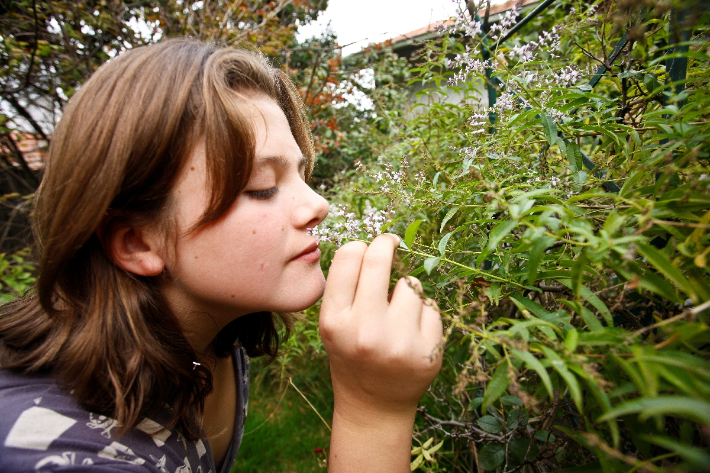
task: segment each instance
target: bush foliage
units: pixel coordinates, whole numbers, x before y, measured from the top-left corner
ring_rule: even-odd
[[[334,240],[389,231],[403,235],[397,276],[408,274],[423,279],[426,295],[437,301],[446,321],[445,364],[421,407],[411,470],[436,471],[580,471],[707,471],[710,466],[710,330],[710,282],[707,259],[710,248],[710,187],[709,168],[710,118],[708,12],[687,3],[606,1],[594,3],[556,2],[508,41],[496,43],[517,21],[515,10],[490,29],[463,11],[457,23],[426,48],[412,76],[425,89],[376,164],[366,165],[332,190],[332,218],[319,233]],[[684,77],[673,76],[672,62],[687,61]],[[494,107],[487,107],[486,84],[498,95]],[[593,76],[602,64],[607,70],[593,88]],[[612,49],[623,36],[618,56],[612,64]],[[460,103],[445,98],[458,94]]]

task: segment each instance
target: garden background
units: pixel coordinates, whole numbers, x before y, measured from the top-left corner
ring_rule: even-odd
[[[63,105],[96,68],[122,50],[176,35],[257,47],[293,77],[310,113],[318,155],[312,185],[331,201],[331,216],[319,229],[325,271],[337,245],[350,238],[369,240],[382,230],[403,235],[393,281],[407,273],[421,278],[426,295],[437,301],[445,321],[444,367],[420,405],[413,442],[412,471],[579,472],[710,471],[710,281],[707,261],[710,250],[710,71],[709,6],[707,2],[670,0],[541,1],[495,13],[486,2],[461,3],[460,14],[399,56],[396,45],[386,41],[344,58],[333,34],[297,42],[297,26],[317,17],[327,0],[232,1],[21,1],[3,2],[0,8],[0,154],[2,302],[31,289],[34,265],[28,223],[33,193],[41,177],[41,159]],[[317,471],[324,467],[332,405],[327,360],[317,333],[317,306],[304,313],[281,358],[269,365],[254,359],[249,421],[236,471]]]

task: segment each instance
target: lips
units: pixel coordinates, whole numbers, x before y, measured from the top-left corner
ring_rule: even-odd
[[[312,262],[319,261],[321,253],[316,242],[315,242],[310,245],[303,251],[294,257],[291,261],[297,261]]]

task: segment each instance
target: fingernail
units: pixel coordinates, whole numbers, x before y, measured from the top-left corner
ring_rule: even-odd
[[[400,236],[396,234],[390,233],[386,233],[384,234],[389,235],[396,238],[397,240],[397,244],[398,246],[400,242],[401,243],[402,240]]]

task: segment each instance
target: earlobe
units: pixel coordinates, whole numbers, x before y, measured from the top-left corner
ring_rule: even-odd
[[[104,234],[104,247],[115,264],[125,270],[140,276],[157,276],[164,270],[165,263],[151,239],[147,232],[142,229],[126,225],[114,225],[113,228],[107,228],[108,231]]]

